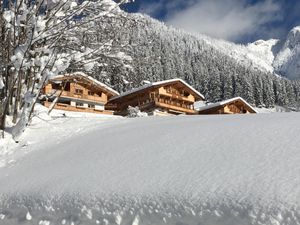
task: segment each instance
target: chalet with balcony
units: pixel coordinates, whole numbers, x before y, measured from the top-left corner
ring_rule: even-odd
[[[204,96],[184,81],[180,79],[172,79],[169,80],[151,83],[145,85],[139,88],[133,90],[111,98],[105,106],[105,109],[115,111],[115,114],[120,115],[126,115],[127,113],[128,106],[136,107],[137,105],[141,111],[146,112],[150,115],[181,114],[197,114],[197,112],[194,108],[194,102],[197,101],[204,100]]]
[[[106,85],[87,75],[83,73],[78,72],[78,73],[69,74],[58,76],[50,80],[44,88],[43,92],[44,100],[44,106],[49,107],[57,96],[59,97],[56,103],[54,108],[68,111],[85,112],[97,113],[108,114],[113,114],[113,112],[105,109],[105,105],[108,101],[110,99],[119,95],[119,93]]]
[[[235,98],[234,98],[215,103],[204,105],[206,106],[199,107],[198,111],[200,115],[201,114],[242,114],[257,113],[257,111],[247,102],[242,98],[241,97],[237,97]]]

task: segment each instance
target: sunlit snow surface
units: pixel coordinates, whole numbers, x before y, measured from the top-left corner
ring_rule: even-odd
[[[205,225],[246,225],[250,224],[273,225],[296,225],[300,223],[300,114],[294,113],[223,116],[190,116],[138,118],[132,119],[105,117],[72,118],[68,116],[45,120],[37,120],[25,133],[20,145],[27,143],[23,148],[13,150],[14,161],[0,168],[0,191],[1,195],[0,224],[97,224],[140,225],[144,224]]]

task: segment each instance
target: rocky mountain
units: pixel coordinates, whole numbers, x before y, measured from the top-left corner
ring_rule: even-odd
[[[300,26],[298,26],[291,30],[288,35],[282,47],[276,56],[273,65],[274,68],[277,73],[290,79],[300,79]]]
[[[272,39],[270,40],[258,40],[253,43],[251,43],[247,44],[247,49],[249,56],[252,60],[260,65],[260,68],[270,72],[273,73],[274,71],[273,63],[275,59],[275,50],[278,45],[280,41],[276,39]]]
[[[278,40],[274,39],[266,41],[260,40],[253,43],[247,45],[249,52],[254,53],[256,59],[261,59],[260,65],[265,67],[265,69],[273,73],[292,80],[296,80],[300,79],[300,26],[299,26],[292,29],[287,36],[286,40]]]

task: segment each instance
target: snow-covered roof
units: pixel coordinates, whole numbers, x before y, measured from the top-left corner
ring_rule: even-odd
[[[118,96],[119,94],[120,93],[116,91],[105,84],[84,73],[82,72],[75,72],[75,73],[60,75],[54,77],[49,80],[58,80],[66,78],[70,78],[77,77],[83,78],[95,84],[99,87],[100,87],[110,93],[114,96]]]
[[[134,93],[148,88],[153,87],[163,86],[163,85],[175,82],[179,82],[185,85],[186,86],[193,92],[201,98],[204,99],[206,98],[199,92],[190,85],[183,80],[178,78],[174,78],[176,79],[172,79],[161,81],[150,83],[137,88],[135,88],[131,90],[127,91],[123,93],[118,96],[113,97],[111,100],[113,100],[129,95]]]
[[[256,113],[258,113],[256,109],[253,107],[245,100],[241,97],[237,97],[229,99],[214,103],[209,104],[198,108],[199,113],[201,111],[202,111],[210,109],[221,106],[225,105],[238,100],[242,101],[242,102],[250,108]]]

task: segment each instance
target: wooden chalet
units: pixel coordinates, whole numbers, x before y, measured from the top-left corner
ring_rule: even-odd
[[[204,96],[202,95],[192,87],[182,80],[180,79],[173,79],[169,80],[152,83],[147,84],[141,87],[114,97],[110,99],[106,105],[105,104],[105,109],[115,111],[115,114],[120,115],[126,115],[127,113],[128,106],[136,107],[137,105],[141,111],[146,112],[150,115],[179,114],[197,114],[197,112],[194,108],[194,102],[197,101],[204,100]]]
[[[49,107],[57,96],[59,96],[58,100],[55,104],[55,109],[65,110],[67,111],[86,112],[108,114],[113,114],[112,111],[105,110],[105,105],[108,101],[111,98],[119,95],[120,94],[106,85],[87,75],[83,73],[77,72],[78,73],[69,74],[58,76],[50,80],[43,90],[44,100],[44,106]]]
[[[199,114],[242,114],[257,113],[257,111],[248,103],[242,98],[241,97],[237,97],[235,98],[234,98],[215,103],[210,104],[203,106],[198,109]]]

